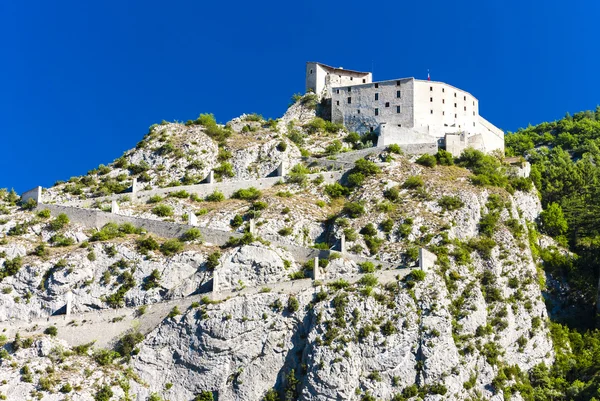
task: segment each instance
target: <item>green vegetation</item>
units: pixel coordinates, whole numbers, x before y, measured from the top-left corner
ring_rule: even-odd
[[[540,231],[552,236],[560,243],[574,253],[574,257],[563,257],[550,250],[539,253],[544,263],[544,269],[557,278],[566,279],[570,288],[569,297],[569,306],[574,307],[580,313],[572,313],[568,323],[575,327],[586,328],[594,326],[595,316],[596,288],[600,266],[600,155],[600,106],[594,111],[586,111],[566,116],[560,120],[528,127],[506,135],[506,151],[508,155],[527,157],[531,165],[531,178],[541,195],[541,199],[544,210],[540,217]]]
[[[439,206],[443,209],[449,211],[455,210],[459,209],[464,206],[464,202],[457,196],[442,196],[438,202]]]
[[[420,164],[427,167],[435,167],[437,163],[437,159],[435,156],[427,154],[423,154],[423,155],[419,157],[416,161],[416,163]]]
[[[214,191],[214,192],[205,197],[205,200],[211,202],[220,202],[224,200],[225,198],[224,194],[221,192],[217,190]]]
[[[170,205],[164,204],[159,204],[152,208],[152,213],[160,217],[165,217],[172,216],[173,214],[173,209]]]
[[[203,126],[207,135],[216,141],[222,143],[231,135],[231,131],[218,125],[213,114],[202,114],[195,120],[188,120],[185,125],[199,125]]]
[[[252,187],[245,189],[241,189],[237,191],[236,191],[232,194],[232,198],[236,199],[249,200],[254,200],[258,199],[262,195],[260,190],[259,190],[254,187]]]

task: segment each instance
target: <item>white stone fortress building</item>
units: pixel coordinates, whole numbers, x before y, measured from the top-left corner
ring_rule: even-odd
[[[372,73],[335,68],[317,62],[307,62],[306,67],[306,90],[314,92],[321,98],[331,102],[331,121],[338,123],[343,123],[346,128],[359,133],[374,132],[378,134],[377,146],[384,146],[395,143],[401,145],[434,144],[446,149],[457,156],[468,146],[488,153],[498,149],[504,151],[504,133],[479,115],[479,107],[478,100],[467,92],[442,82],[405,78],[376,82],[372,82]]]

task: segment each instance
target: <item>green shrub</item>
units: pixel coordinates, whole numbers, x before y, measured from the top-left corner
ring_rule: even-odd
[[[241,189],[233,193],[232,198],[236,199],[249,200],[255,200],[257,199],[262,195],[260,190],[259,190],[254,187],[252,187],[245,189]]]
[[[287,181],[291,183],[294,183],[302,185],[306,183],[307,179],[307,175],[310,174],[310,170],[302,164],[296,164],[291,170],[288,176]]]
[[[44,330],[44,334],[50,335],[50,336],[54,337],[58,334],[58,330],[56,326],[49,326]]]
[[[36,208],[37,206],[37,201],[32,198],[31,198],[26,201],[27,202],[22,202],[20,206],[24,210],[30,211]]]
[[[189,197],[190,196],[188,192],[184,190],[182,190],[178,191],[169,193],[168,197],[174,197],[180,199],[185,199]]]
[[[454,165],[454,159],[451,153],[443,149],[439,149],[436,155],[435,156],[439,165],[450,166]]]
[[[174,306],[167,316],[168,318],[172,318],[181,314],[180,309],[179,311],[178,306]]]
[[[165,217],[174,215],[173,214],[173,209],[170,205],[164,204],[159,204],[152,208],[152,213],[160,217]]]
[[[113,397],[113,393],[110,386],[108,385],[104,385],[98,390],[94,396],[94,400],[97,401],[108,401]]]
[[[18,273],[22,266],[22,260],[20,256],[18,256],[12,259],[7,259],[4,261],[2,269],[0,271],[0,280],[5,277],[13,276]]]
[[[333,155],[338,153],[342,150],[343,146],[342,142],[338,140],[334,140],[333,142],[326,146],[324,153],[328,155]]]
[[[197,227],[196,229],[195,227],[188,230],[182,235],[181,240],[185,242],[189,242],[198,240],[202,241],[202,236],[201,232]]]
[[[236,228],[240,227],[243,223],[243,217],[240,215],[235,215],[233,219],[230,221],[230,225],[232,228]]]
[[[371,255],[375,255],[379,250],[384,241],[384,240],[379,238],[375,236],[364,236],[364,240],[366,245],[369,250]]]
[[[152,237],[150,236],[146,236],[142,238],[141,238],[136,241],[137,250],[144,254],[150,251],[158,250],[160,247],[159,243]]]
[[[46,219],[50,217],[51,217],[51,213],[49,209],[44,209],[39,211],[38,211],[36,215],[40,218]]]
[[[120,356],[117,352],[111,350],[103,349],[99,349],[94,351],[93,357],[96,363],[97,363],[101,366],[106,366],[111,364],[114,360]]]
[[[214,401],[213,394],[212,392],[208,391],[202,391],[200,394],[196,395],[193,401]]]
[[[73,389],[73,388],[70,383],[65,383],[60,389],[59,391],[64,394],[70,393]]]
[[[364,206],[360,203],[353,202],[349,202],[344,205],[342,212],[352,218],[356,218],[362,216],[365,212]]]
[[[459,209],[464,206],[464,202],[457,196],[442,196],[438,202],[438,205],[443,209],[450,211]]]
[[[500,216],[498,212],[491,212],[482,216],[478,225],[479,231],[481,234],[491,238],[495,232],[497,224],[499,220]]]
[[[148,291],[154,288],[156,288],[160,286],[160,280],[161,276],[160,272],[156,269],[154,269],[149,276],[146,277],[142,285],[142,289],[146,291]]]
[[[217,268],[219,264],[220,256],[221,258],[221,253],[217,251],[215,251],[209,255],[205,264],[206,268],[211,271]]]
[[[393,228],[394,224],[394,221],[391,219],[387,219],[383,221],[382,221],[380,225],[382,230],[387,233],[391,232]]]
[[[397,201],[400,197],[400,192],[398,187],[392,187],[390,188],[385,190],[383,194],[385,198],[393,202]]]
[[[287,308],[290,313],[292,313],[296,312],[299,308],[300,305],[299,302],[296,297],[292,296],[291,295],[288,299],[288,301]]]
[[[182,251],[184,246],[184,245],[180,240],[176,239],[170,239],[161,244],[160,247],[160,251],[166,256],[170,256]]]
[[[144,340],[144,335],[141,333],[136,331],[134,332],[126,334],[119,339],[115,348],[119,354],[127,359],[134,353],[135,348],[137,344]]]
[[[372,262],[368,261],[361,263],[359,265],[361,272],[366,273],[371,273],[375,272],[376,269],[374,264]]]
[[[285,227],[281,229],[278,232],[279,235],[286,236],[291,235],[293,233],[293,229],[289,227]]]
[[[465,149],[458,160],[458,166],[465,167],[472,171],[475,176],[470,180],[476,185],[489,185],[501,187],[505,187],[508,182],[508,179],[505,173],[505,169],[502,165],[499,160],[478,150],[474,150],[473,148]]]
[[[346,187],[337,182],[336,182],[332,184],[325,185],[324,190],[326,194],[332,198],[337,198],[347,196],[350,192],[350,190]]]
[[[401,148],[398,144],[390,144],[386,149],[388,152],[397,154],[402,155],[403,155],[403,152]]]
[[[410,189],[416,189],[420,188],[424,186],[424,182],[422,178],[419,176],[409,176],[402,185],[403,188]]]
[[[220,180],[224,177],[228,177],[230,178],[235,176],[235,174],[233,170],[233,166],[230,163],[226,162],[222,162],[219,166],[213,169],[214,174],[216,179]]]
[[[490,238],[483,237],[481,238],[473,238],[469,240],[468,245],[469,249],[473,251],[477,251],[484,259],[489,259],[491,256],[491,251],[496,245],[495,241]]]
[[[61,213],[53,220],[49,223],[49,227],[51,231],[56,231],[60,230],[64,228],[68,225],[70,221],[67,215],[63,213]]]
[[[376,174],[380,173],[381,169],[373,162],[369,161],[365,159],[360,159],[355,162],[355,166],[353,170],[354,171],[359,172],[365,175],[366,176],[376,175]]]
[[[412,269],[410,276],[413,281],[419,282],[424,280],[426,276],[426,272],[422,270],[418,269],[414,269],[413,271]]]
[[[436,157],[428,154],[422,154],[416,161],[416,163],[420,164],[427,167],[435,167],[437,163],[437,161]]]
[[[150,197],[147,202],[148,203],[152,204],[153,203],[158,203],[162,201],[164,199],[159,195],[154,195]]]
[[[217,190],[214,191],[214,192],[205,197],[206,202],[207,201],[214,202],[220,202],[224,200],[225,198],[224,194],[221,192]]]
[[[376,236],[378,232],[373,223],[368,223],[367,225],[363,227],[360,231],[360,234],[374,236],[375,234]]]
[[[76,241],[72,238],[65,237],[64,235],[60,234],[55,234],[50,238],[49,242],[53,244],[54,246],[59,247],[64,247],[73,245]]]

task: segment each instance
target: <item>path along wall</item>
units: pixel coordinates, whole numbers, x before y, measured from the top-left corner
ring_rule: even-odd
[[[89,207],[94,203],[117,200],[125,196],[129,196],[133,202],[145,202],[151,197],[157,195],[162,196],[166,196],[171,193],[185,191],[203,198],[216,191],[222,192],[225,197],[230,197],[235,192],[241,189],[246,189],[250,187],[254,187],[260,190],[264,190],[272,187],[284,181],[284,177],[269,177],[260,179],[229,182],[221,182],[207,183],[192,185],[152,189],[153,190],[138,191],[135,193],[124,193],[107,196],[67,202],[68,206]],[[330,184],[339,181],[343,175],[345,171],[331,171],[307,175],[311,180],[321,175],[324,177],[324,182]]]

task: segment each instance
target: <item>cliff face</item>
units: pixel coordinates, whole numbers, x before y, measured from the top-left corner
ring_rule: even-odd
[[[503,399],[495,384],[519,378],[501,378],[500,367],[517,365],[522,372],[554,358],[546,323],[547,317],[528,240],[528,226],[542,210],[535,194],[471,186],[468,171],[455,167],[425,168],[402,156],[385,152],[367,157],[371,163],[364,169],[364,180],[344,199],[319,179],[308,180],[306,167],[299,168],[280,185],[262,191],[257,199],[204,200],[178,194],[142,204],[121,198],[119,213],[137,218],[186,223],[189,212],[197,215],[198,225],[241,235],[254,218],[254,235],[221,248],[208,238],[187,237],[184,244],[153,237],[156,244],[133,227],[110,227],[100,230],[47,216],[42,205],[35,211],[21,210],[3,196],[0,230],[0,265],[4,274],[0,285],[0,320],[3,330],[0,372],[0,393],[11,399],[84,400],[115,399],[187,401],[212,395],[220,400],[298,399],[404,400],[418,395],[427,400]],[[284,159],[290,166],[300,162],[300,150],[281,133],[298,130],[310,148],[320,152],[344,133],[310,135],[309,123],[314,113],[296,104],[277,126],[238,118],[231,123],[232,136],[219,144],[200,127],[171,124],[155,127],[142,145],[128,153],[107,171],[99,171],[48,190],[44,196],[57,204],[101,194],[100,187],[147,173],[145,186],[181,180],[195,169],[199,178],[216,166],[230,163],[233,181],[265,176]],[[313,261],[300,260],[285,246],[338,248],[344,235],[348,253],[333,253],[319,264],[322,281],[291,278],[312,277]],[[419,246],[437,254],[437,264],[424,272],[414,268]],[[67,318],[47,316],[63,312],[67,292],[73,293],[72,315]],[[142,163],[148,164],[143,172],[125,167]],[[221,293],[210,292],[216,276]],[[164,143],[175,146],[165,154]],[[107,207],[102,200],[93,206]]]

